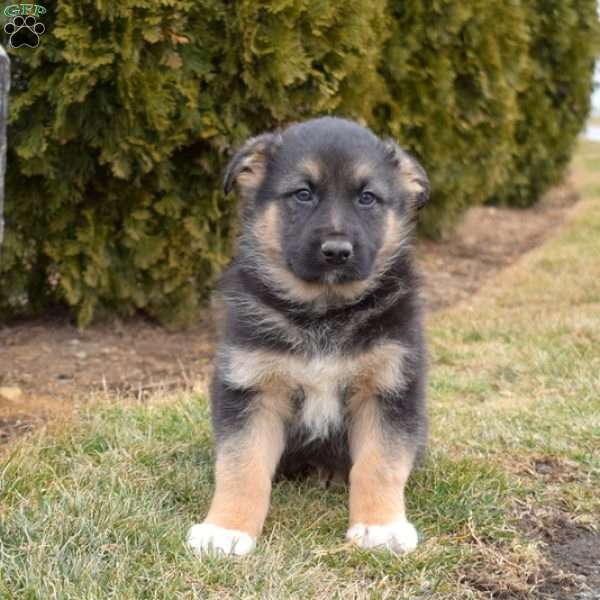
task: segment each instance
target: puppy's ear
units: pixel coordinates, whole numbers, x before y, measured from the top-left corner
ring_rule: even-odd
[[[419,211],[428,201],[430,194],[430,185],[428,177],[424,169],[414,156],[400,148],[400,147],[395,141],[388,139],[383,142],[385,151],[388,158],[396,168],[399,176],[400,185],[410,194],[412,201],[412,206]]]
[[[257,190],[264,179],[268,157],[281,137],[276,133],[265,133],[247,140],[232,158],[227,166],[224,178],[224,190],[227,195],[236,184],[239,190],[243,194]]]

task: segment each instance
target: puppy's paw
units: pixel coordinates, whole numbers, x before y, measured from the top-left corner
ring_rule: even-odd
[[[349,529],[346,535],[347,539],[357,544],[362,548],[378,548],[387,549],[397,553],[405,553],[413,551],[416,547],[418,542],[418,536],[415,527],[409,522],[405,520],[390,523],[383,525],[365,525],[361,523],[356,524]]]
[[[228,529],[207,523],[193,525],[189,530],[187,536],[187,543],[197,555],[207,554],[220,555],[245,555],[251,552],[255,548],[256,540],[248,534],[241,531]]]

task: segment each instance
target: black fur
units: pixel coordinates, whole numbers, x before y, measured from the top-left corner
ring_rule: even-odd
[[[241,233],[236,256],[222,278],[220,290],[225,302],[226,320],[222,344],[309,357],[334,352],[344,355],[359,354],[386,340],[398,341],[409,350],[403,386],[378,398],[387,436],[402,435],[420,449],[424,444],[426,433],[425,394],[426,356],[418,278],[414,270],[411,243],[403,245],[366,292],[351,298],[332,296],[318,301],[303,301],[282,293],[282,286],[263,274],[268,259],[258,248],[254,225],[270,204],[276,202],[282,215],[279,241],[286,268],[302,281],[333,288],[342,283],[366,280],[373,272],[382,243],[383,229],[387,212],[394,211],[399,220],[412,225],[417,210],[424,205],[430,192],[426,174],[414,158],[404,152],[393,142],[380,140],[372,132],[349,121],[333,118],[322,118],[295,125],[279,133],[264,134],[247,142],[231,161],[225,179],[225,189],[229,192],[253,152],[261,151],[266,171],[256,190],[243,199]],[[280,473],[298,474],[318,465],[347,472],[350,466],[346,422],[327,439],[309,440],[308,434],[293,422],[288,425],[287,447],[280,465]],[[255,389],[233,389],[223,381],[221,363],[217,362],[212,388],[212,412],[217,442],[240,429],[251,412]],[[321,249],[327,239],[345,239],[352,244],[353,254],[344,264],[329,264]],[[299,174],[299,164],[309,159],[318,165],[321,176],[317,182]],[[403,184],[399,172],[402,161],[411,166],[420,189]],[[363,159],[374,166],[371,176],[358,183],[352,168]],[[257,315],[262,310],[278,316],[289,328],[262,322]],[[365,191],[375,194],[377,203],[369,207],[362,204]],[[299,410],[303,401],[303,390],[298,389],[293,399]],[[342,402],[349,390],[339,389]],[[297,191],[307,189],[311,198]],[[294,339],[288,335],[293,327]]]

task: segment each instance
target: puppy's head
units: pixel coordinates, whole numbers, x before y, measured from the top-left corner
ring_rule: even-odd
[[[369,130],[347,120],[325,117],[293,125],[281,132],[261,135],[246,142],[230,162],[225,177],[226,193],[236,186],[243,202],[244,236],[249,231],[272,279],[298,299],[313,299],[325,288],[347,297],[358,294],[383,272],[401,249],[408,236],[415,212],[426,203],[429,193],[429,183],[424,170],[415,159],[390,140],[382,141]]]

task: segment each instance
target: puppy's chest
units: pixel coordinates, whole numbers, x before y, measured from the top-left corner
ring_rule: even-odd
[[[386,341],[366,352],[350,356],[333,353],[329,354],[306,356],[237,348],[230,348],[225,355],[223,374],[226,380],[237,387],[252,389],[258,392],[259,401],[282,414],[292,427],[306,428],[312,438],[323,438],[333,431],[343,426],[345,416],[356,403],[373,397],[376,393],[396,388],[402,384],[405,351],[399,343]]]
[[[351,388],[356,375],[348,359],[337,355],[324,355],[308,358],[301,356],[260,351],[247,351],[237,349],[229,353],[228,368],[225,373],[226,379],[237,386],[256,390],[259,402],[280,413],[294,429],[306,429],[310,438],[325,438],[329,434],[342,426],[346,411],[345,392]]]
[[[352,380],[352,375],[341,361],[333,357],[323,357],[306,362],[302,365],[295,365],[288,373],[292,401],[295,410],[292,425],[297,428],[303,428],[307,430],[311,438],[325,438],[330,433],[341,428],[347,408],[346,401],[346,392],[351,388]]]

